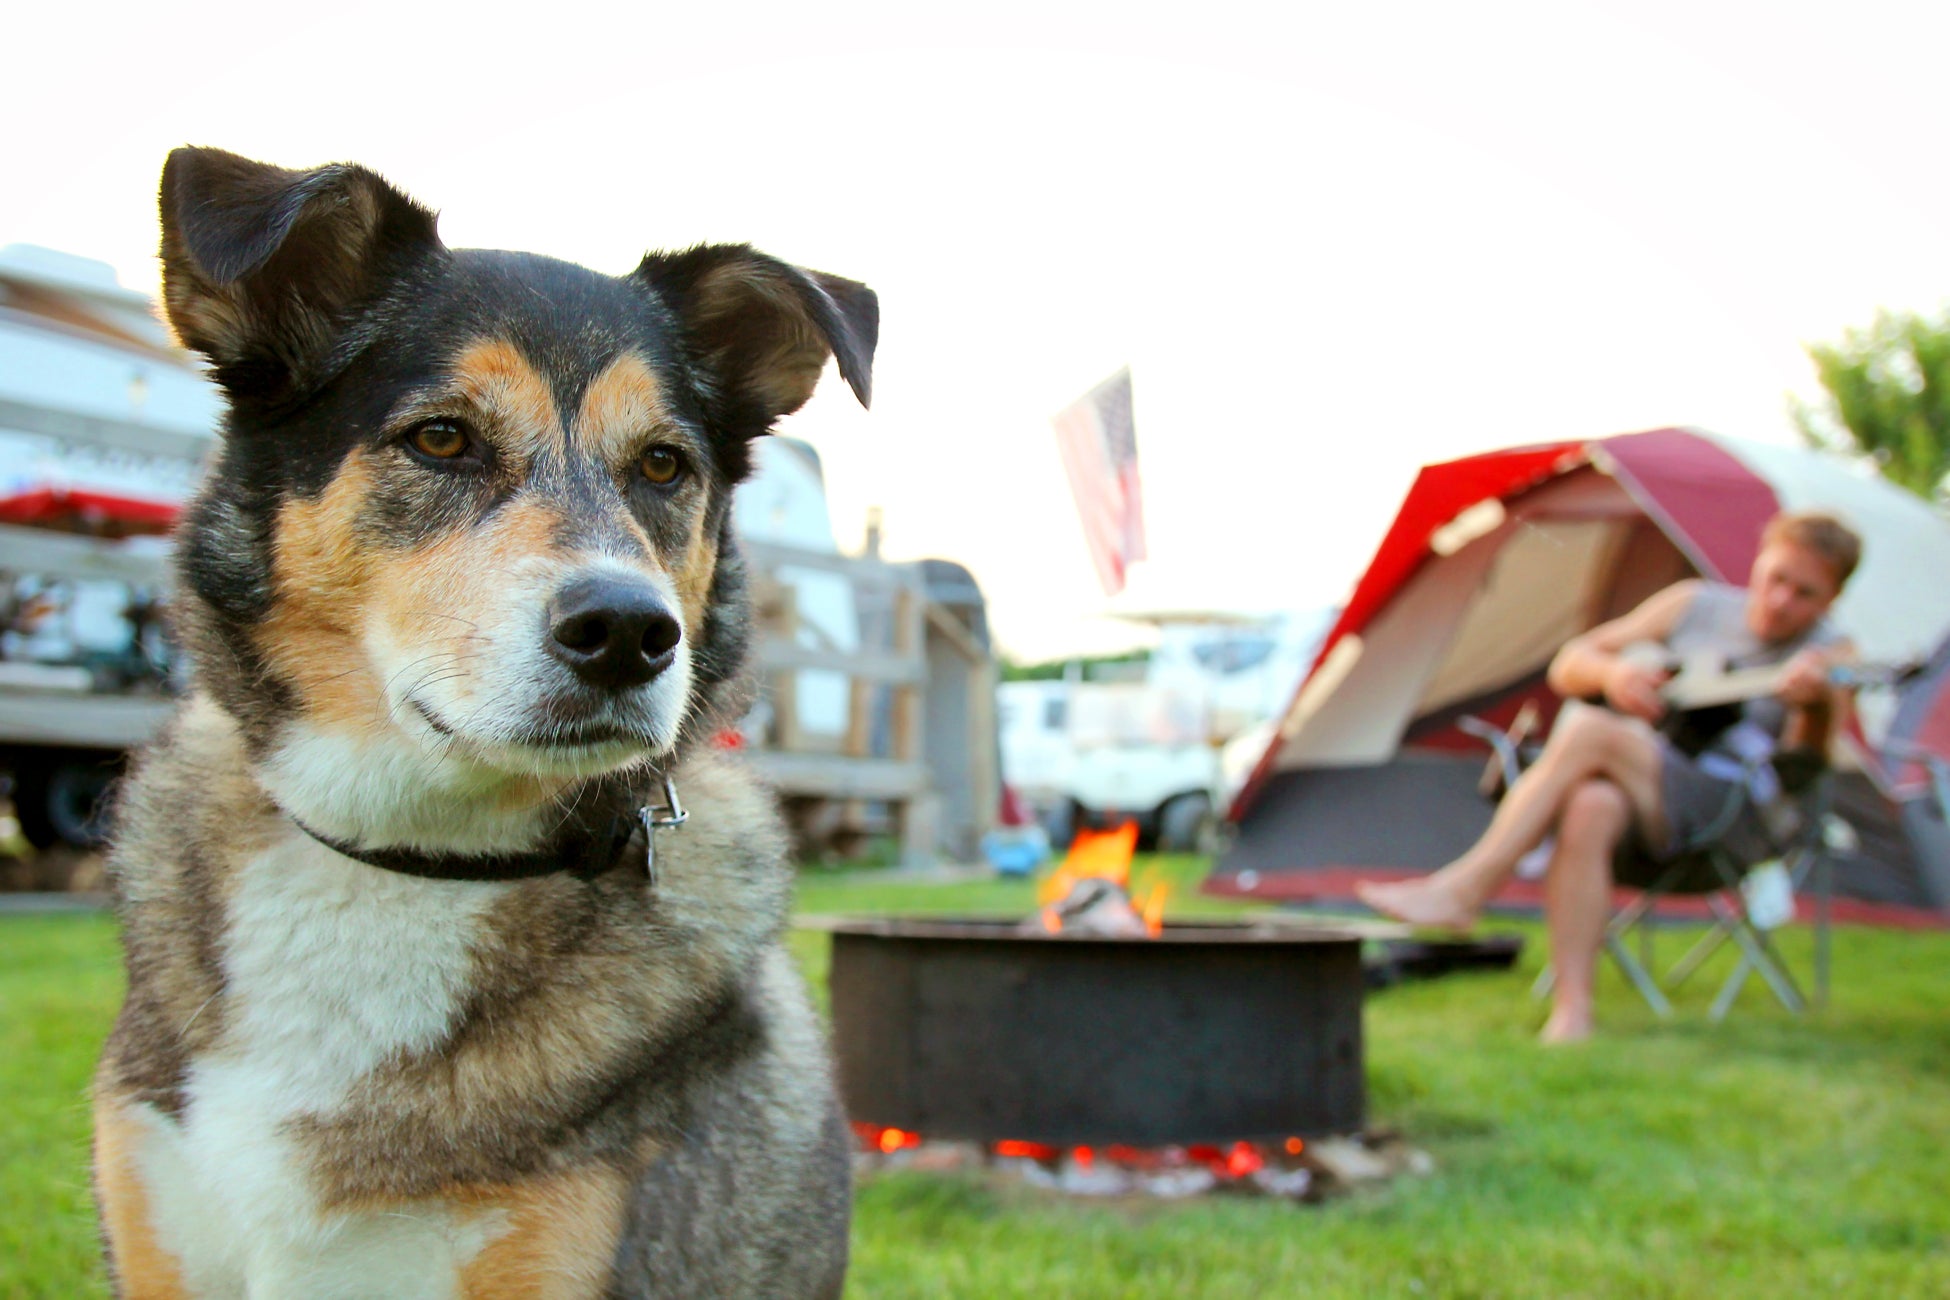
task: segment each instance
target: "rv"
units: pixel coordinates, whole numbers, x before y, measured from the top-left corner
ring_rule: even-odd
[[[1228,743],[1282,711],[1331,620],[1324,612],[1311,612],[1260,617],[1183,614],[1145,616],[1158,632],[1158,644],[1126,680],[1087,679],[1076,664],[1063,679],[1006,682],[999,691],[1003,777],[1036,813],[1054,842],[1065,843],[1077,825],[1137,821],[1141,845],[1178,853],[1209,848],[1217,810],[1224,807],[1238,775],[1224,757]]]
[[[100,799],[129,747],[147,739],[170,711],[177,681],[160,618],[168,557],[162,537],[194,483],[212,443],[219,404],[200,372],[171,342],[144,295],[120,286],[108,265],[53,251],[17,244],[0,250],[0,758],[22,833],[37,846],[98,839]]]

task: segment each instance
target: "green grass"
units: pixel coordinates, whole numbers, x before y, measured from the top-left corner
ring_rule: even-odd
[[[55,1300],[107,1294],[100,1267],[87,1172],[90,1128],[86,1089],[100,1045],[119,1002],[123,982],[112,922],[103,915],[0,916],[0,1135],[0,1296],[10,1300]]]
[[[1703,1011],[1724,964],[1683,993],[1677,1018],[1662,1024],[1607,973],[1601,1039],[1581,1048],[1545,1050],[1530,1041],[1542,1013],[1527,995],[1542,941],[1530,943],[1522,971],[1402,985],[1368,1000],[1367,1033],[1372,1115],[1435,1156],[1437,1174],[1317,1207],[1224,1198],[1126,1208],[1067,1201],[970,1177],[907,1173],[871,1178],[858,1191],[852,1297],[1453,1297],[1950,1296],[1950,935],[1838,930],[1834,1005],[1804,1021],[1789,1017],[1753,986],[1726,1025],[1709,1026]],[[98,916],[0,917],[0,1074],[9,1120],[0,1130],[0,1298],[102,1295],[86,1188],[85,1081],[120,988],[110,925]],[[807,873],[801,888],[802,913],[1025,913],[1033,889],[1018,882],[912,883],[881,873]],[[800,931],[793,945],[815,978],[824,972],[825,936]],[[1160,869],[1189,883],[1203,864],[1171,858]],[[1229,909],[1181,891],[1175,913]],[[1790,958],[1805,958],[1809,936],[1786,935]]]

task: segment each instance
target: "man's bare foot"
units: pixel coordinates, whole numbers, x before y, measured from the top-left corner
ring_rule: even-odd
[[[1578,1012],[1556,1007],[1539,1034],[1539,1041],[1548,1045],[1559,1045],[1587,1041],[1593,1035],[1593,1021],[1589,1008]]]
[[[1477,921],[1476,912],[1453,898],[1440,884],[1426,878],[1391,882],[1362,882],[1355,885],[1354,892],[1361,902],[1387,916],[1411,925],[1461,932],[1471,929]]]

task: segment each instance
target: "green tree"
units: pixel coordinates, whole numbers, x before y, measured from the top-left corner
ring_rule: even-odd
[[[1950,468],[1950,312],[1936,318],[1880,310],[1869,328],[1847,330],[1839,343],[1808,346],[1826,397],[1816,404],[1793,399],[1790,412],[1804,439],[1815,446],[1868,458],[1893,482],[1935,503],[1944,500]]]
[[[1081,657],[1075,660],[1062,659],[1030,664],[1019,663],[1005,655],[1001,657],[1001,681],[1041,680],[1061,680],[1072,662],[1080,663],[1085,680],[1096,680],[1103,669],[1144,663],[1149,660],[1150,650],[1137,649],[1115,654]]]

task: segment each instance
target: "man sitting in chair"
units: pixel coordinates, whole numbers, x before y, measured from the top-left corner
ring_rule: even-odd
[[[1716,828],[1750,773],[1777,747],[1823,753],[1848,698],[1831,680],[1831,671],[1852,649],[1824,617],[1861,558],[1860,538],[1831,515],[1810,512],[1779,514],[1766,526],[1746,589],[1699,579],[1683,581],[1652,595],[1633,611],[1568,641],[1549,665],[1548,682],[1567,702],[1538,758],[1509,788],[1487,830],[1466,853],[1426,878],[1356,887],[1362,901],[1390,917],[1416,925],[1466,930],[1527,854],[1551,837],[1545,889],[1554,978],[1552,1011],[1541,1035],[1547,1043],[1580,1040],[1592,1033],[1592,984],[1609,917],[1612,882],[1645,888]],[[1783,665],[1773,696],[1740,705],[1736,721],[1694,755],[1659,728],[1668,721],[1662,689],[1672,673],[1626,650],[1642,643],[1665,647],[1667,662],[1692,663],[1709,654],[1731,668]],[[1748,841],[1765,857],[1764,788],[1716,836],[1733,849]],[[1610,709],[1580,703],[1601,699]]]

